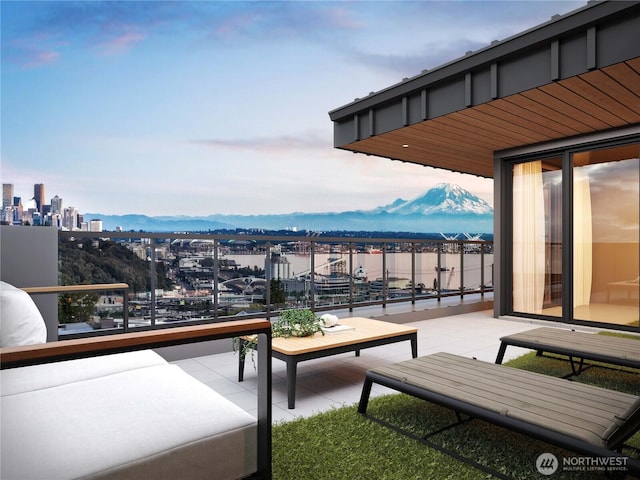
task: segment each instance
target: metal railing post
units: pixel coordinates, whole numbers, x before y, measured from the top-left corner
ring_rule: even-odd
[[[157,279],[155,259],[156,257],[155,247],[156,243],[155,239],[149,238],[150,248],[150,289],[151,287],[150,296],[150,303],[151,323],[152,327],[156,325],[156,295]]]
[[[129,287],[128,287],[124,290],[123,297],[123,333],[127,333],[129,329],[128,321],[129,311]]]
[[[484,248],[484,244],[480,244],[480,253],[481,257],[480,266],[480,277],[481,285],[480,283],[481,298],[484,298],[485,286],[484,264],[484,255],[485,251]]]
[[[313,311],[315,308],[315,244],[312,240],[310,243],[310,302],[310,306]]]
[[[411,294],[412,304],[415,304],[416,298],[416,243],[412,241],[411,248]]]
[[[354,296],[354,292],[355,286],[354,282],[353,255],[353,250],[352,246],[353,246],[352,242],[348,242],[348,247],[349,263],[348,270],[350,273],[349,278],[350,276],[349,300],[348,304],[350,313],[353,311]]]
[[[460,242],[459,244],[460,252],[460,284],[459,288],[460,292],[460,297],[463,298],[464,296],[464,242]]]
[[[386,307],[388,292],[388,273],[386,263],[386,244],[384,241],[382,244],[382,269],[383,291],[383,301],[382,305],[385,309]]]
[[[218,239],[214,239],[213,264],[213,299],[214,319],[216,322],[218,318],[219,298],[218,300],[219,286],[219,262],[218,249],[219,243]]]
[[[437,297],[437,301],[439,302],[441,301],[442,281],[441,283],[442,271],[442,265],[441,261],[442,257],[441,256],[444,250],[444,242],[441,241],[437,243],[437,292],[436,290]]]
[[[271,254],[271,242],[267,241],[266,243],[265,264],[265,280],[266,286],[265,293],[266,311],[266,315],[267,319],[271,319]]]

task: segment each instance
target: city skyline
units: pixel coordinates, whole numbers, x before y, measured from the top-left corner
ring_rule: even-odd
[[[65,203],[90,213],[160,215],[254,214],[356,210],[412,198],[441,182],[458,184],[493,205],[491,180],[334,150],[329,111],[377,89],[415,75],[549,20],[553,14],[563,14],[585,5],[585,1],[460,2],[52,2],[2,2],[2,182],[15,184],[16,195],[33,192],[33,184],[44,183],[48,192],[64,192]]]

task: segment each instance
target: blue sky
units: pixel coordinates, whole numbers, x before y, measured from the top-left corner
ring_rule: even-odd
[[[300,1],[294,2],[186,1],[42,2],[1,1],[1,182],[15,184],[15,194],[24,200],[33,196],[33,183],[45,183],[47,200],[56,195],[82,212],[161,215],[252,214],[336,211],[374,208],[400,198],[413,199],[441,181],[458,184],[492,204],[492,180],[344,152],[333,148],[332,124],[327,112],[361,97],[476,50],[585,5],[584,1]]]

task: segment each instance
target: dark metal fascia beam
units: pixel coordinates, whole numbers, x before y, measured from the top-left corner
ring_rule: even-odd
[[[550,44],[577,31],[587,31],[590,27],[592,35],[594,26],[624,12],[640,8],[640,1],[621,1],[606,0],[597,2],[590,2],[586,6],[553,19],[543,24],[484,48],[424,73],[418,75],[363,98],[328,112],[333,122],[347,119],[359,112],[366,111],[376,106],[430,87],[448,79],[454,78],[487,65],[492,65],[504,58],[526,50],[545,42]]]

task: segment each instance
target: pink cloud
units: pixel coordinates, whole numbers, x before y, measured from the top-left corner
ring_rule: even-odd
[[[98,45],[100,52],[105,55],[119,55],[127,52],[137,44],[146,38],[146,35],[135,31],[128,31],[109,39],[109,40]]]
[[[326,16],[330,24],[334,25],[333,26],[345,29],[359,29],[363,27],[363,24],[352,17],[347,10],[340,8],[332,8],[326,11],[327,15]]]
[[[60,49],[67,44],[50,35],[41,33],[31,37],[17,38],[12,40],[7,49],[7,53],[6,57],[8,61],[22,68],[27,69],[38,68],[54,64],[58,61],[61,56]]]
[[[60,53],[56,51],[50,50],[46,51],[36,51],[32,52],[26,57],[22,63],[22,67],[27,69],[43,67],[54,63],[60,58]]]

